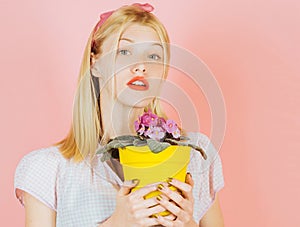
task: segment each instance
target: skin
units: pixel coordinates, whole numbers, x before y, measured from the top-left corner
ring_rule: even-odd
[[[114,108],[118,114],[114,116],[114,121],[118,122],[114,129],[110,131],[110,136],[126,134],[134,132],[133,128],[128,127],[124,123],[127,118],[133,127],[133,120],[143,113],[143,109],[153,97],[159,93],[163,72],[163,67],[161,63],[163,60],[162,49],[160,45],[160,41],[155,31],[148,27],[135,24],[125,30],[120,40],[119,47],[116,59],[116,73],[115,77],[117,97]],[[192,192],[194,183],[191,176],[188,173],[185,183],[174,179],[168,182],[182,192],[181,194],[175,191],[171,191],[166,185],[160,190],[162,193],[161,199],[153,198],[144,199],[144,196],[153,191],[159,190],[157,185],[149,185],[133,192],[130,190],[138,184],[135,182],[125,182],[118,192],[116,198],[116,207],[114,212],[111,217],[99,226],[112,226],[116,227],[121,226],[150,226],[154,225],[173,226],[182,226],[191,227],[195,226],[208,227],[223,227],[223,220],[219,204],[218,197],[199,223],[196,223],[193,219],[193,199]],[[29,194],[25,192],[24,197],[25,207],[26,227],[33,227],[38,226],[51,227],[55,226],[56,212]],[[139,91],[128,88],[127,82],[137,75],[142,76],[149,82],[149,89],[145,91]],[[109,75],[109,71],[101,71],[107,64],[107,58],[102,58],[93,59],[92,71],[93,75],[102,78]],[[113,37],[109,38],[103,42],[103,53],[109,53]],[[170,210],[171,214],[165,217],[149,217],[166,210]],[[105,123],[111,118],[102,111]],[[103,107],[109,104],[102,102]],[[101,95],[105,96],[105,92]]]

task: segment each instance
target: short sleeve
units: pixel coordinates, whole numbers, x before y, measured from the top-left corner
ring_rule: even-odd
[[[222,164],[220,156],[214,146],[210,140],[206,135],[199,133],[194,133],[190,135],[194,143],[201,147],[205,152],[207,156],[206,160],[203,159],[199,152],[193,150],[191,155],[191,159],[188,170],[191,172],[194,182],[194,186],[193,193],[195,201],[194,204],[194,217],[195,221],[199,222],[200,220],[208,210],[213,203],[215,199],[216,193],[221,190],[224,186],[224,180],[223,173]]]
[[[58,178],[60,155],[56,147],[50,147],[33,151],[23,157],[16,168],[14,180],[14,187],[16,194],[21,192],[19,190],[27,192],[52,209],[56,211],[57,178]]]

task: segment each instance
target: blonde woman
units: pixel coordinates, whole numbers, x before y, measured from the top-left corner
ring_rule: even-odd
[[[208,138],[201,133],[190,133],[189,135],[193,141],[203,147],[210,158],[214,157],[208,171],[201,171],[198,163],[202,160],[198,152],[192,150],[193,155],[188,168],[189,172],[184,183],[174,179],[169,182],[181,192],[181,194],[172,191],[167,187],[160,187],[163,197],[144,199],[145,195],[158,189],[156,184],[147,186],[133,192],[130,190],[138,184],[138,180],[122,182],[122,170],[119,162],[113,159],[101,163],[99,155],[94,154],[98,147],[104,145],[111,139],[119,135],[134,134],[134,120],[146,110],[150,109],[160,116],[164,116],[157,99],[163,82],[167,76],[170,51],[168,35],[164,27],[152,13],[153,7],[148,4],[134,4],[130,6],[125,6],[111,12],[104,13],[92,32],[86,46],[78,80],[78,85],[73,108],[73,121],[68,135],[61,141],[49,147],[33,151],[24,157],[18,165],[15,176],[15,186],[16,194],[21,203],[25,206],[26,226],[60,227],[133,226],[183,226],[220,227],[224,225],[218,199],[217,193],[224,185],[220,158],[215,153]],[[156,214],[166,210],[170,211],[170,215],[164,217]]]

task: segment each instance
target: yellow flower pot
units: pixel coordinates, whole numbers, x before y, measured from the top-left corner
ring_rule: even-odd
[[[136,147],[138,146],[128,146],[124,148],[119,148],[120,162],[123,168],[124,178],[126,180],[139,179],[140,181],[138,185],[134,190],[136,190],[149,184],[152,184],[158,182],[164,182],[170,177],[177,179],[183,182],[185,181],[186,171],[190,158],[190,153],[191,147],[186,146],[182,146],[172,145],[167,148],[159,153],[152,153],[148,146]],[[150,193],[145,197],[148,198],[159,195],[160,194],[159,190],[154,192]],[[169,214],[169,212],[163,212],[159,215],[165,215]],[[176,190],[174,187],[170,187],[172,190]]]

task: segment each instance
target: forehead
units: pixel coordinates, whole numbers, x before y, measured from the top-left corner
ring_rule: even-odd
[[[156,31],[152,28],[148,26],[136,24],[134,24],[129,26],[128,26],[121,35],[120,40],[120,42],[128,40],[131,40],[137,43],[140,42],[156,42],[160,43],[161,42],[159,37]]]

